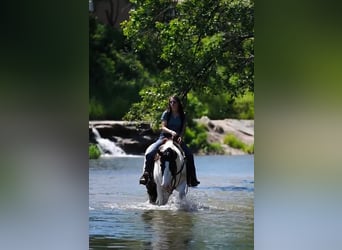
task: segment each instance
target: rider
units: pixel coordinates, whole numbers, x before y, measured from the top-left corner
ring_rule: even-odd
[[[146,185],[149,178],[153,179],[154,158],[160,146],[162,145],[165,138],[176,138],[178,143],[179,143],[185,154],[186,159],[187,175],[187,183],[189,187],[194,187],[201,183],[197,180],[193,154],[184,142],[182,138],[185,132],[185,116],[182,105],[179,98],[177,96],[173,96],[169,98],[169,102],[167,110],[163,112],[161,119],[161,132],[160,136],[157,141],[150,145],[147,149],[145,155],[144,172],[139,181],[140,184]]]

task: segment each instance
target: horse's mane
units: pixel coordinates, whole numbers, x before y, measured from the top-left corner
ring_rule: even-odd
[[[160,151],[162,152],[168,148],[170,147],[177,152],[177,154],[183,155],[183,150],[182,150],[180,145],[174,142],[173,140],[169,139],[165,142],[165,143],[160,146]]]

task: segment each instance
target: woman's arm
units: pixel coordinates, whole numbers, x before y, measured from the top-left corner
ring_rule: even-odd
[[[167,127],[167,122],[168,121],[164,120],[161,122],[161,130],[164,132],[169,133],[173,136],[176,136],[177,134],[176,132],[168,128]]]

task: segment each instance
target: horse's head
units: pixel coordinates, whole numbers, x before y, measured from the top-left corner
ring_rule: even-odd
[[[173,176],[177,169],[176,162],[178,155],[176,151],[170,147],[167,147],[166,149],[162,151],[158,151],[159,156],[160,154],[160,158],[162,173],[164,176],[165,164],[167,161],[169,164],[169,168]]]
[[[158,151],[158,154],[156,158],[154,172],[154,178],[156,186],[157,193],[157,197],[156,204],[160,205],[164,205],[167,203],[168,199],[172,192],[176,189],[180,193],[180,197],[185,197],[186,180],[186,176],[185,161],[183,153],[181,148],[171,140],[167,140],[164,144],[161,145]]]
[[[162,179],[161,186],[165,188],[170,191],[174,189],[176,185],[175,180],[179,178],[175,177],[180,174],[181,170],[184,166],[184,159],[182,154],[179,148],[174,144],[172,140],[168,140],[166,143],[161,146],[158,152],[159,156],[160,156],[159,160],[160,164],[161,174]]]

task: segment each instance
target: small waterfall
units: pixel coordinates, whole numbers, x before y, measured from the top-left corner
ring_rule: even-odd
[[[126,153],[112,141],[108,139],[104,138],[101,137],[98,131],[95,127],[92,127],[92,131],[98,144],[97,144],[102,156],[103,155],[118,156],[126,155]]]

